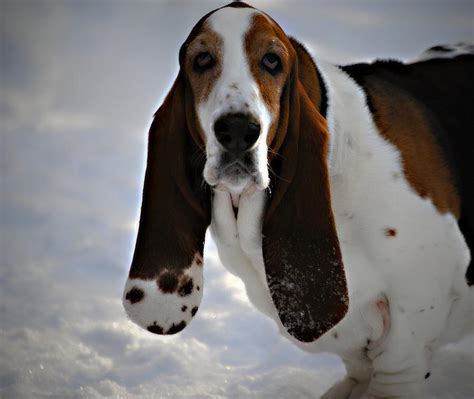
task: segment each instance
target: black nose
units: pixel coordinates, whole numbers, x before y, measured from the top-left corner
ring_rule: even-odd
[[[219,142],[226,150],[234,152],[241,152],[250,149],[258,139],[261,129],[260,124],[247,115],[243,114],[226,114],[217,120],[214,125],[214,129],[216,137]]]

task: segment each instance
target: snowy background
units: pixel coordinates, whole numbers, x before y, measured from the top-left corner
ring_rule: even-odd
[[[208,239],[205,256],[206,291],[198,315],[188,328],[176,336],[160,337],[143,331],[126,319],[120,300],[134,245],[145,162],[146,136],[152,116],[176,76],[178,48],[198,18],[225,2],[207,1],[45,1],[1,0],[1,45],[0,262],[0,397],[5,398],[163,398],[316,398],[344,374],[342,363],[333,355],[307,355],[280,338],[274,325],[250,306],[240,282],[221,267],[214,244]],[[473,1],[291,1],[258,1],[252,2],[278,20],[285,30],[303,41],[318,57],[341,63],[372,59],[376,56],[410,59],[434,44],[473,39]],[[428,383],[432,398],[473,398],[474,388],[474,340],[472,336],[441,351]]]

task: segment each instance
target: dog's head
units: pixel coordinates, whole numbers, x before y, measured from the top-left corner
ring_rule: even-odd
[[[150,131],[148,159],[139,232],[133,261],[124,295],[124,304],[130,318],[154,333],[171,334],[183,329],[196,312],[202,295],[202,254],[205,231],[210,222],[211,188],[226,190],[236,197],[246,192],[271,188],[263,224],[263,252],[268,285],[281,321],[291,335],[302,341],[313,341],[338,322],[347,311],[347,292],[341,257],[331,208],[327,166],[328,131],[321,110],[325,105],[323,84],[316,67],[304,48],[291,38],[267,15],[243,3],[234,2],[203,17],[192,30],[179,52],[180,71],[173,87],[156,115]]]

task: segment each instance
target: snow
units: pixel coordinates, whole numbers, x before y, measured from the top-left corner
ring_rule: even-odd
[[[144,169],[147,127],[177,72],[177,49],[199,17],[221,3],[204,1],[185,6],[180,2],[104,2],[2,1],[1,44],[2,92],[0,107],[2,126],[0,165],[0,263],[0,396],[7,398],[167,398],[316,398],[343,376],[343,366],[337,357],[328,354],[316,355],[305,354],[279,336],[276,327],[249,304],[240,281],[227,273],[219,262],[214,244],[208,239],[205,251],[205,295],[194,321],[179,335],[164,337],[150,334],[128,321],[120,301],[134,245]],[[318,38],[330,51],[310,42],[310,47],[338,61],[371,56],[372,52],[382,53],[382,47],[393,56],[411,57],[437,41],[460,41],[471,33],[465,3],[437,3],[425,10],[418,2],[399,27],[403,6],[371,7],[368,20],[362,12],[370,4],[365,2],[351,20],[352,7],[344,3],[325,7],[320,26],[307,18],[309,7],[315,16],[317,3],[303,2],[289,10],[283,2],[256,2],[300,38]],[[446,348],[438,355],[428,386],[432,398],[471,398],[474,391],[474,335]],[[385,42],[374,39],[373,45],[360,48],[361,37],[373,37],[371,20],[385,22]],[[346,39],[327,33],[337,25]],[[387,40],[395,32],[407,34],[393,42]],[[419,37],[412,33],[420,30],[420,23],[427,24]],[[422,21],[418,18],[423,10],[430,16]],[[346,15],[345,25],[341,26],[341,15]],[[311,29],[317,29],[317,36],[310,36]]]

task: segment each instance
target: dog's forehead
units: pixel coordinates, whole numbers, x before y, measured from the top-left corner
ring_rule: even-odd
[[[252,8],[236,8],[226,7],[217,11],[210,16],[207,22],[208,27],[216,33],[220,35],[224,40],[229,40],[242,38],[249,29],[254,15],[260,12]]]
[[[243,8],[225,7],[216,11],[209,16],[205,22],[204,28],[217,34],[222,40],[224,47],[228,47],[233,44],[244,43],[246,37],[249,32],[259,28],[263,29],[274,26],[273,20],[264,13],[254,8],[248,7]]]

